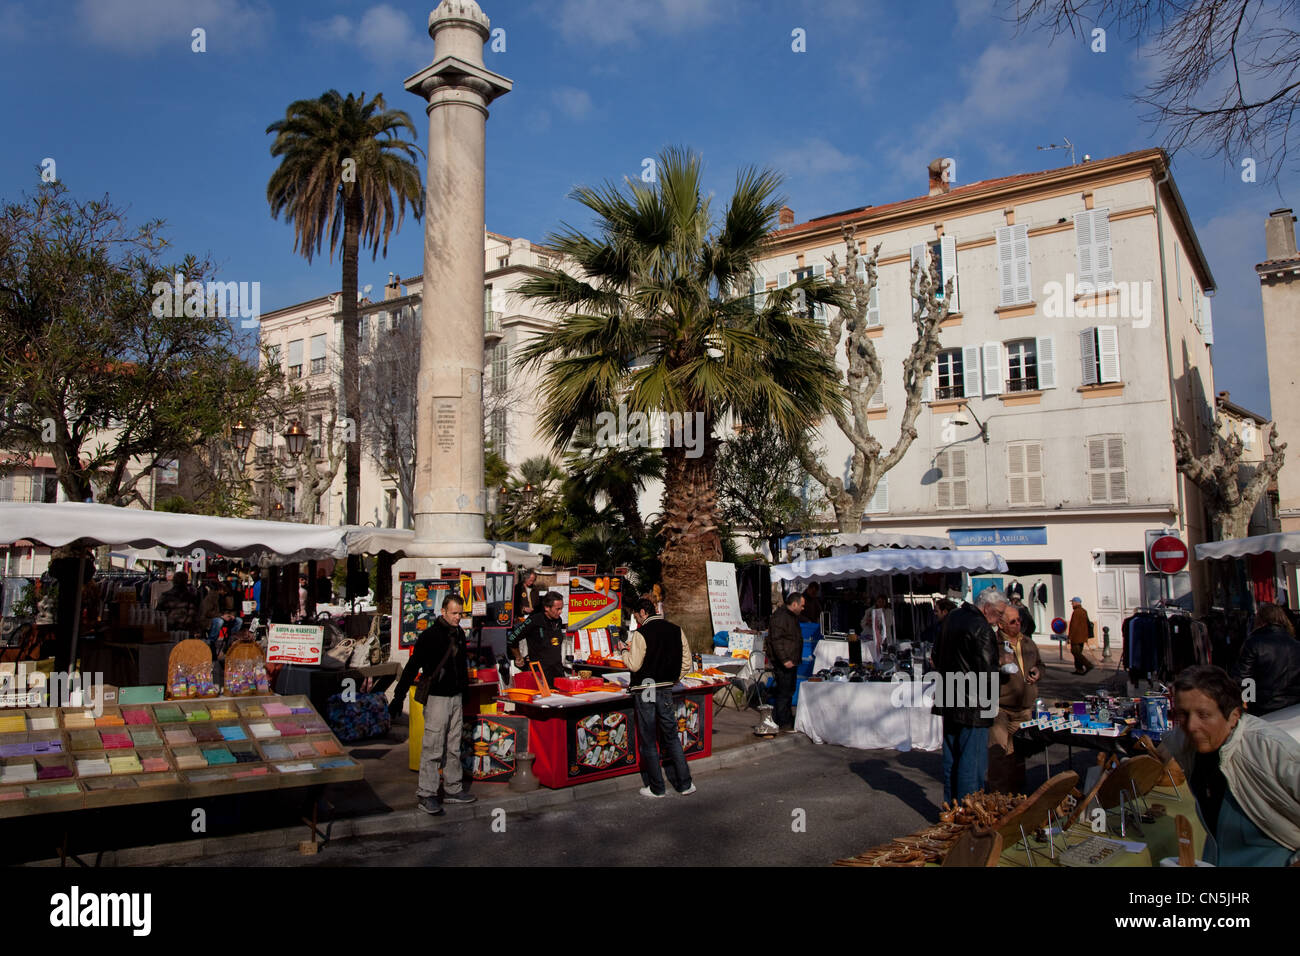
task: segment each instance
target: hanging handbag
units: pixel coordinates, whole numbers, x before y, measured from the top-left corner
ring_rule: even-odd
[[[435,671],[429,674],[422,674],[415,691],[414,700],[419,703],[422,707],[426,705],[432,683],[440,677],[455,648],[454,638],[449,640],[449,645]]]

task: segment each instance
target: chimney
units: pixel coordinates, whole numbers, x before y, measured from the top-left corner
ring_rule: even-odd
[[[386,301],[400,297],[401,293],[400,276],[390,272],[388,276],[388,282],[384,290],[384,300]]]
[[[946,159],[942,157],[934,159],[928,166],[929,186],[928,195],[933,196],[946,193],[950,190],[950,184],[945,177]]]
[[[1218,392],[1218,399],[1225,403],[1230,401],[1230,392],[1226,390],[1222,390]]]
[[[1297,258],[1297,247],[1294,225],[1296,218],[1290,208],[1273,210],[1266,222],[1266,260],[1284,260]]]
[[[788,206],[782,206],[780,210],[778,219],[779,225],[784,226],[793,225],[795,221],[795,215],[793,210]]]

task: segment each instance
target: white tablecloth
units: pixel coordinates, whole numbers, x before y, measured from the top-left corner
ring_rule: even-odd
[[[815,645],[814,656],[813,673],[815,674],[821,670],[831,668],[837,658],[849,660],[849,642],[843,639],[829,638],[824,638]],[[863,663],[870,663],[875,661],[875,650],[874,643],[870,641],[861,642],[863,655]]]
[[[934,751],[942,748],[942,720],[931,713],[929,706],[912,707],[911,684],[824,682],[805,682],[800,686],[795,728],[817,744],[828,743],[860,749],[881,749]],[[891,697],[899,700],[905,706],[895,706]],[[896,686],[900,692],[894,697]]]

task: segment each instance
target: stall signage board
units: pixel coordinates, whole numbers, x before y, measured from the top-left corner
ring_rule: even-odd
[[[973,529],[949,529],[947,533],[954,545],[964,547],[1008,546],[1017,545],[1047,545],[1047,530],[1045,526],[1035,527]]]
[[[706,562],[706,574],[713,633],[730,632],[747,627],[740,613],[735,565],[727,562]]]
[[[1172,575],[1181,571],[1186,567],[1188,559],[1188,551],[1186,545],[1177,537],[1166,535],[1155,539],[1150,545],[1149,558],[1153,567],[1162,574]]]
[[[431,626],[440,614],[444,597],[453,587],[454,582],[450,580],[418,579],[401,582],[401,595],[400,606],[401,620],[398,632],[398,648],[414,647],[423,632]],[[470,611],[471,603],[466,592],[469,588],[469,576],[462,576],[459,592],[465,603],[465,610]]]
[[[470,575],[473,584],[472,601],[472,615],[485,619],[486,626],[509,626],[512,619],[512,610],[514,575],[508,572],[475,571]]]
[[[291,664],[320,665],[323,651],[324,627],[313,625],[270,624],[266,660],[268,664]]]
[[[620,583],[617,577],[603,577],[594,578],[572,577],[569,583],[567,606],[568,615],[567,626],[569,630],[621,627],[621,602]]]

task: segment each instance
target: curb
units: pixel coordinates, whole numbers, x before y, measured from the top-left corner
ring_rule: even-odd
[[[543,788],[527,793],[505,793],[491,801],[481,800],[465,811],[458,808],[435,818],[414,809],[335,820],[330,830],[330,843],[351,839],[425,832],[431,828],[489,817],[498,809],[510,812],[536,812],[614,793],[639,789],[641,785],[640,774],[631,773],[622,776],[555,790]],[[106,867],[155,866],[182,863],[244,851],[295,848],[305,835],[303,825],[228,836],[197,839],[181,842],[104,851],[100,865]],[[787,750],[796,746],[813,744],[800,734],[790,734],[767,740],[743,744],[691,762],[692,775],[717,771]],[[22,863],[30,867],[58,867],[62,862],[57,858]]]

